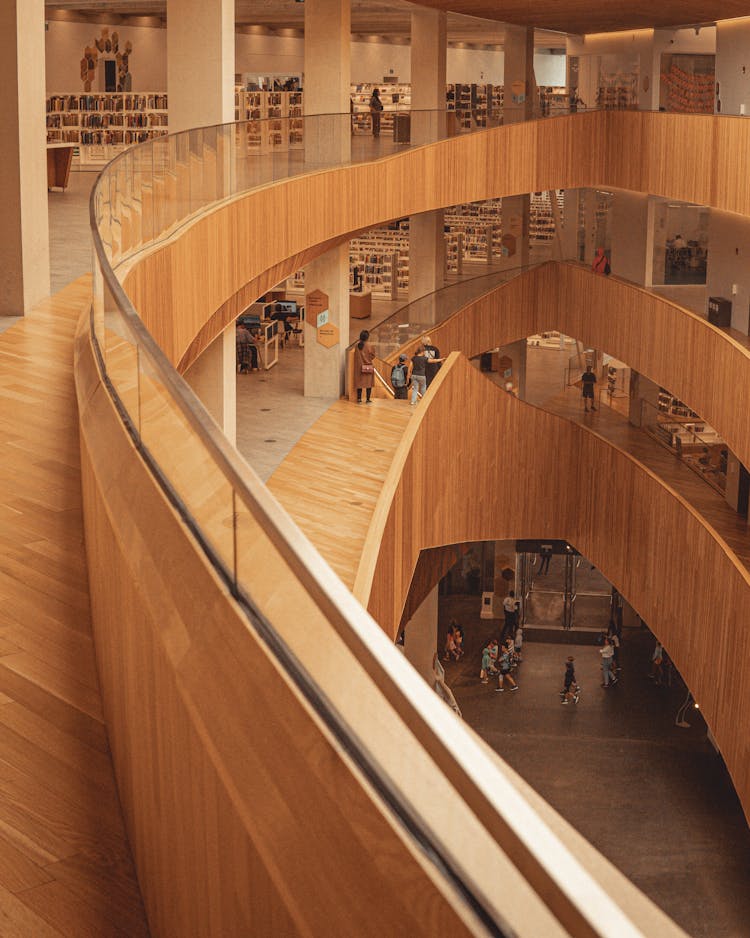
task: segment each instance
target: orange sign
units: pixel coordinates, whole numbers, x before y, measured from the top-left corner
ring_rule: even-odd
[[[339,330],[337,326],[330,323],[328,323],[317,329],[317,339],[318,343],[327,348],[331,348],[338,344],[339,340]]]
[[[305,322],[315,328],[317,328],[317,323],[318,315],[329,309],[329,298],[327,294],[320,290],[314,290],[307,294],[305,298]]]

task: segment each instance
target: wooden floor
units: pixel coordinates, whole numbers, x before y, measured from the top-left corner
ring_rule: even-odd
[[[268,485],[302,530],[349,588],[353,587],[368,527],[385,478],[412,412],[410,405],[404,401],[376,400],[370,405],[342,401],[336,402],[302,437],[270,479]]]
[[[81,508],[78,424],[72,364],[73,332],[90,293],[89,278],[82,277],[0,336],[0,647],[0,936],[92,936],[147,936],[148,931],[120,811],[104,725],[92,643]]]

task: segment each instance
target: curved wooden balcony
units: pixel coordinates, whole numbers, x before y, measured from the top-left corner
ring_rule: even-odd
[[[236,316],[262,292],[351,234],[393,218],[456,204],[556,188],[617,187],[710,206],[745,215],[750,214],[750,126],[744,118],[620,111],[598,111],[500,127],[419,147],[370,163],[351,165],[308,176],[295,177],[250,192],[198,217],[165,243],[130,259],[122,272],[125,289],[150,332],[173,364],[184,370]],[[169,197],[180,202],[177,190]],[[691,152],[690,162],[681,157]]]
[[[505,922],[519,934],[633,934],[656,925],[648,906],[628,894],[630,922],[591,875],[568,856],[475,739],[447,716],[442,704],[411,670],[253,477],[175,397],[172,374],[141,369],[137,347],[112,334],[98,308],[94,323],[121,396],[113,400],[84,323],[78,342],[77,369],[92,600],[114,757],[148,913],[158,931],[175,934],[360,932],[461,935],[503,932]],[[357,230],[394,217],[455,203],[555,187],[610,184],[750,213],[750,188],[725,189],[723,176],[749,131],[741,121],[645,114],[596,113],[504,128],[408,151],[385,160],[294,178],[242,196],[194,218],[162,245],[128,260],[125,289],[170,362],[183,369],[264,289]],[[600,482],[590,490],[587,464],[597,460],[601,478],[618,471],[617,522],[622,528],[633,495],[642,499],[623,547],[658,555],[670,544],[650,523],[657,508],[668,534],[687,529],[725,584],[711,615],[725,617],[726,640],[734,639],[747,579],[688,507],[624,454],[552,415],[535,412],[535,429],[549,435],[551,453],[583,454],[580,466],[571,456],[569,491],[541,500],[527,516],[507,515],[528,534],[565,536],[594,560],[676,649],[685,601],[702,616],[715,594],[654,597],[676,572],[678,559],[657,566],[653,556],[627,570],[622,559],[607,561],[597,526],[612,505]],[[526,456],[518,402],[489,407],[487,385],[464,360],[454,359],[439,377],[433,402],[409,422],[369,529],[372,540],[355,586],[384,622],[392,621],[398,600],[384,598],[389,574],[402,603],[419,547],[503,535],[493,510],[485,522],[429,468],[429,429],[453,436],[470,424],[518,429],[518,460]],[[746,772],[741,740],[728,723],[733,691],[694,685],[734,773]],[[662,168],[694,142],[698,168],[677,178]],[[635,168],[626,161],[620,142],[635,135],[645,159]],[[538,472],[522,499],[544,495],[545,477]],[[680,655],[688,656],[698,639],[685,629]],[[458,416],[443,399],[453,394],[467,406]],[[179,177],[159,197],[180,199]],[[482,462],[478,482],[488,481],[494,466]],[[512,883],[498,904],[496,882]],[[734,675],[730,660],[710,662]],[[339,898],[357,893],[356,909]],[[135,416],[123,423],[118,406]],[[743,798],[748,786],[734,775]],[[675,655],[687,677],[694,673]]]

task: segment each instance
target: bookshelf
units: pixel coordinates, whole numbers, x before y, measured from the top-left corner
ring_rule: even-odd
[[[356,134],[371,133],[370,111],[369,104],[374,89],[378,88],[380,92],[380,98],[384,108],[381,114],[381,133],[393,133],[393,117],[396,112],[403,110],[409,110],[411,106],[411,85],[402,83],[397,84],[375,83],[359,83],[351,85],[350,92],[352,104],[352,131]]]
[[[244,123],[242,132],[245,136],[245,143],[248,149],[264,150],[279,146],[301,146],[304,138],[303,109],[303,97],[301,91],[279,91],[247,90],[241,85],[236,85],[234,101],[235,120]]]
[[[167,95],[160,92],[135,93],[129,92],[109,92],[80,94],[55,94],[48,97],[46,103],[47,143],[78,143],[79,164],[98,165],[108,161],[124,148],[168,133]]]

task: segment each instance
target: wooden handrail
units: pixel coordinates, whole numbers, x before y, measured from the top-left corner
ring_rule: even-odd
[[[183,372],[228,324],[262,292],[351,234],[390,219],[455,204],[548,189],[601,185],[647,192],[750,216],[749,123],[744,118],[620,111],[598,111],[500,127],[409,150],[372,163],[352,165],[308,176],[294,177],[243,195],[195,220],[171,240],[136,260],[124,278],[126,291],[169,359]],[[685,151],[694,155],[690,162],[681,158]]]

